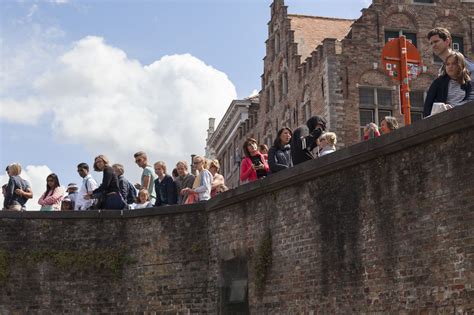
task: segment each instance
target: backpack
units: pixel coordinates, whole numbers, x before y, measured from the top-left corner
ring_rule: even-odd
[[[128,185],[127,192],[126,200],[125,200],[127,204],[131,204],[135,202],[137,197],[137,191],[131,182],[127,180],[126,183]]]

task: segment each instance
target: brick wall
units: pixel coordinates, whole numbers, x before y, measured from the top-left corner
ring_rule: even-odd
[[[154,312],[161,314],[243,314],[326,314],[330,313],[467,314],[474,312],[474,170],[474,103],[430,118],[373,140],[355,145],[227,192],[205,204],[124,212],[19,213],[0,212],[0,313],[87,313]],[[78,266],[66,257],[73,257],[84,265]],[[82,256],[98,263],[93,267]],[[264,242],[266,234],[270,236],[270,245]],[[245,283],[249,291],[239,290]],[[271,258],[271,266],[263,264]]]

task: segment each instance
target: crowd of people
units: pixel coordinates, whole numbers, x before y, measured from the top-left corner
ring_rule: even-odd
[[[219,172],[220,166],[218,160],[209,160],[199,156],[193,157],[193,163],[196,170],[196,175],[191,174],[188,170],[188,165],[186,161],[179,161],[173,171],[173,176],[167,174],[167,167],[164,161],[157,161],[152,167],[148,162],[148,158],[145,152],[141,151],[134,154],[136,164],[143,169],[140,183],[133,184],[124,177],[125,170],[123,164],[111,164],[108,158],[104,155],[98,155],[94,160],[93,169],[103,174],[102,181],[100,185],[91,177],[88,163],[81,163],[77,165],[77,171],[82,180],[81,184],[70,183],[64,191],[57,175],[53,173],[46,177],[46,187],[38,202],[41,211],[76,210],[109,209],[115,210],[126,209],[137,209],[178,204],[188,204],[205,201],[228,189],[223,176]],[[2,190],[4,197],[3,210],[26,210],[26,202],[34,196],[29,182],[21,177],[21,164],[14,163],[5,168],[9,178],[8,184],[3,185]]]
[[[100,186],[92,177],[87,163],[77,164],[77,171],[82,180],[81,184],[70,183],[65,192],[60,184],[58,176],[53,173],[47,176],[45,191],[38,200],[41,211],[102,209],[137,209],[178,204],[189,204],[206,201],[227,190],[224,177],[219,172],[219,160],[209,160],[200,156],[195,156],[192,161],[196,174],[190,174],[186,161],[179,161],[169,176],[165,162],[159,161],[150,166],[146,152],[141,151],[134,154],[135,163],[143,169],[140,183],[133,184],[124,177],[125,170],[123,164],[111,164],[106,155],[99,155],[94,159],[93,170],[104,173]],[[240,169],[240,183],[252,182],[309,160],[329,154],[336,150],[337,136],[334,132],[327,132],[327,121],[322,116],[313,116],[304,125],[292,130],[286,126],[279,130],[273,144],[270,148],[263,144],[258,144],[257,140],[249,138],[245,141],[242,148],[244,155]],[[446,28],[435,28],[428,33],[427,37],[434,52],[443,62],[439,75],[430,86],[424,105],[424,117],[428,117],[438,112],[440,103],[444,110],[474,101],[474,89],[471,74],[474,70],[474,64],[461,53],[452,50],[452,37]],[[21,165],[14,163],[5,168],[9,178],[8,184],[2,186],[4,201],[3,210],[25,210],[27,201],[34,196],[29,182],[21,177]],[[373,121],[365,127],[363,136],[364,140],[390,133],[400,127],[395,117],[387,116],[382,119],[379,128]]]

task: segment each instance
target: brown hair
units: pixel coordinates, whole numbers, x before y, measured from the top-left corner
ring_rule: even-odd
[[[158,162],[154,163],[154,167],[156,167],[158,165],[164,170],[164,174],[167,174],[167,168],[165,162],[161,161],[156,161]]]
[[[93,164],[94,171],[102,171],[98,169],[96,164],[96,160],[100,158],[100,159],[104,161],[104,165],[107,166],[109,166],[110,162],[108,158],[104,155],[99,155],[94,158],[94,166]]]
[[[120,164],[116,163],[118,164],[113,164],[112,167],[113,168],[117,170],[119,174],[116,174],[119,176],[124,174],[124,166],[121,164]]]
[[[438,35],[443,41],[445,41],[452,38],[450,33],[448,29],[439,27],[440,28],[435,28],[429,31],[427,35],[427,39],[429,40],[432,36]]]
[[[249,146],[247,145],[253,144],[257,145],[257,141],[253,138],[246,138],[248,139],[244,142],[243,146],[243,150],[246,157],[250,157],[250,152],[249,152],[247,147]]]
[[[457,52],[453,51],[446,59],[446,63],[447,62],[449,58],[455,58],[456,63],[459,67],[460,68],[460,72],[458,76],[458,77],[454,79],[461,85],[463,85],[470,81],[471,81],[471,79],[469,71],[467,68],[466,62],[464,57],[462,53]]]
[[[145,157],[143,158],[147,159],[147,156],[145,152],[143,151],[139,151],[134,154],[134,158],[141,157]]]

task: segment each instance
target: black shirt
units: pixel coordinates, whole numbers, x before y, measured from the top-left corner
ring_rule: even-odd
[[[261,160],[259,155],[255,155],[257,156],[250,156],[252,163],[254,166],[263,165],[262,161]],[[263,177],[267,175],[265,169],[258,169],[257,171],[256,169],[257,178],[259,178]]]

